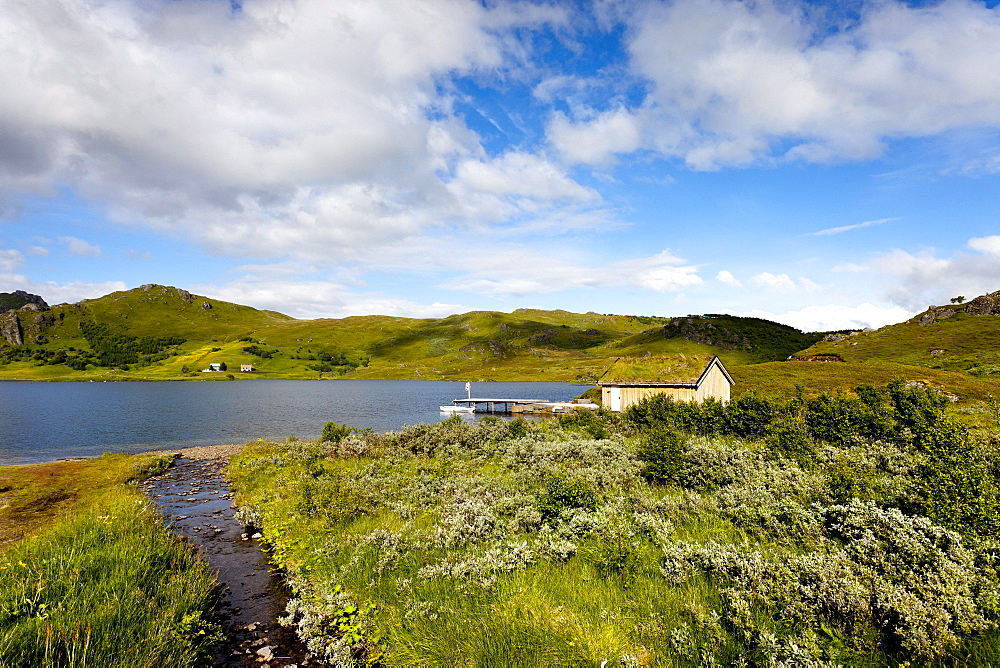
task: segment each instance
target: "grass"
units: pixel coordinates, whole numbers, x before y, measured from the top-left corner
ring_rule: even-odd
[[[155,456],[106,455],[97,459],[0,468],[0,485],[4,499],[0,515],[0,667],[30,666],[194,666],[219,638],[218,627],[209,619],[217,597],[216,580],[192,548],[171,534],[150,502],[130,484],[162,468],[170,460]]]
[[[733,388],[733,395],[738,396],[749,391],[778,396],[786,396],[792,394],[797,386],[802,386],[810,395],[824,392],[849,391],[860,384],[884,385],[897,378],[921,383],[955,395],[963,404],[985,401],[992,397],[1000,396],[1000,377],[976,377],[963,373],[883,361],[844,363],[836,362],[796,362],[777,362],[738,367],[736,371],[730,369],[737,383]]]
[[[970,316],[962,311],[950,318],[927,325],[918,325],[919,317],[900,323],[884,327],[876,331],[859,333],[839,342],[820,341],[796,355],[838,354],[849,363],[874,362],[886,362],[958,372],[981,367],[1000,366],[1000,318],[993,316]]]
[[[0,549],[38,533],[65,517],[98,503],[108,491],[148,477],[166,468],[170,461],[166,456],[148,455],[134,456],[122,454],[106,454],[98,458],[63,461],[32,465],[0,467]]]
[[[996,543],[962,524],[955,535],[912,513],[923,505],[927,460],[902,429],[892,441],[857,438],[839,445],[811,441],[807,432],[789,432],[788,416],[777,418],[775,437],[689,436],[658,446],[661,431],[637,431],[627,419],[601,414],[603,438],[594,439],[591,419],[578,432],[572,419],[532,423],[486,420],[470,424],[452,420],[387,434],[352,434],[335,443],[256,443],[232,461],[229,469],[243,513],[255,519],[295,591],[289,618],[314,653],[337,665],[351,665],[348,655],[390,665],[573,665],[646,666],[748,664],[947,665],[965,659],[987,665],[1000,660],[990,560]],[[654,478],[644,472],[656,447],[664,447],[672,478]],[[997,469],[987,455],[972,467],[996,486]],[[997,426],[992,420],[982,435],[991,449]],[[755,412],[753,401],[737,408]]]
[[[357,378],[572,381],[597,379],[620,357],[652,354],[723,354],[728,366],[759,362],[803,346],[810,337],[777,323],[724,316],[699,319],[696,333],[749,342],[752,349],[727,349],[686,339],[677,331],[664,335],[671,319],[530,309],[518,309],[512,313],[473,312],[436,319],[411,319],[375,315],[337,319],[298,320],[281,314],[191,295],[171,287],[154,286],[116,293],[70,305],[60,305],[41,315],[40,325],[24,322],[26,345],[18,348],[28,356],[0,365],[0,379],[41,380],[220,380],[220,376],[198,373],[211,362],[225,362],[235,378]],[[164,349],[164,360],[129,365],[129,369],[93,367],[77,372],[64,363],[50,364],[38,358],[64,351],[71,359],[90,346],[81,333],[81,323],[115,326],[132,336],[179,337],[186,342]],[[352,364],[322,371],[320,357],[345,355]],[[244,352],[247,338],[274,354],[266,358]],[[238,372],[240,363],[252,363],[257,370],[251,375]]]

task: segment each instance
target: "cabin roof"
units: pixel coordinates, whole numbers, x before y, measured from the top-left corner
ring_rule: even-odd
[[[735,384],[733,378],[717,356],[676,355],[672,356],[628,357],[619,358],[605,374],[598,384],[602,386],[628,386],[696,388],[705,380],[713,366],[717,366],[731,384]]]

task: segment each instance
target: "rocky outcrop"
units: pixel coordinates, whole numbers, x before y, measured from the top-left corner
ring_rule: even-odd
[[[556,332],[553,329],[545,328],[530,336],[527,340],[531,343],[540,344],[554,344]]]
[[[56,322],[56,318],[49,313],[36,313],[30,320],[25,316],[26,325],[23,325],[23,333],[25,338],[30,341],[34,341],[43,335],[46,329]]]
[[[23,345],[23,331],[16,311],[11,310],[0,313],[0,336],[10,345]]]
[[[846,362],[840,355],[834,354],[817,354],[819,355],[797,356],[790,356],[787,361],[825,362]]]
[[[965,310],[968,315],[977,316],[995,316],[1000,315],[1000,291],[998,291],[977,297],[969,301],[965,306]]]
[[[925,312],[918,316],[916,322],[920,325],[927,325],[947,319],[960,312],[964,312],[971,316],[1000,316],[1000,291],[979,296],[963,304],[954,303],[948,306],[939,306],[931,305]]]
[[[177,297],[190,304],[194,299],[194,295],[187,291],[182,289],[156,284],[145,284],[136,289],[144,292],[158,294],[165,297]]]
[[[927,312],[922,315],[918,321],[918,325],[926,325],[946,319],[952,316],[957,312],[954,308],[944,307],[937,307],[931,306]]]
[[[9,293],[0,293],[0,311],[4,311],[12,309],[21,309],[26,306],[30,306],[31,309],[41,311],[48,310],[49,307],[42,297],[20,290]]]
[[[669,323],[663,327],[663,338],[670,338],[679,337],[692,342],[710,345],[728,350],[734,350],[738,349],[749,350],[753,348],[747,339],[714,324],[710,322],[700,322],[692,318],[675,318]]]
[[[837,333],[837,332],[828,334],[823,337],[822,341],[827,342],[840,342],[852,337],[872,331],[870,328],[864,328],[866,329],[844,333]]]

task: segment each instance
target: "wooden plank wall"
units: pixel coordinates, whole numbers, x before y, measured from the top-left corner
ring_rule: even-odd
[[[723,402],[728,402],[731,397],[731,385],[729,381],[718,366],[713,364],[707,376],[699,388],[695,400],[700,403],[711,397]]]

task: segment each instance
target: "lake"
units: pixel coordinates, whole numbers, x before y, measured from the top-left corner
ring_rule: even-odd
[[[247,442],[259,438],[283,440],[292,435],[305,439],[317,438],[327,420],[378,431],[395,430],[405,425],[436,422],[444,418],[437,407],[466,396],[463,382],[445,381],[369,380],[300,381],[296,380],[248,380],[233,382],[37,383],[0,381],[0,465],[32,463],[66,458],[93,457],[105,452],[138,452],[160,449]],[[583,393],[587,386],[566,383],[508,382],[473,383],[472,396],[563,401]]]

